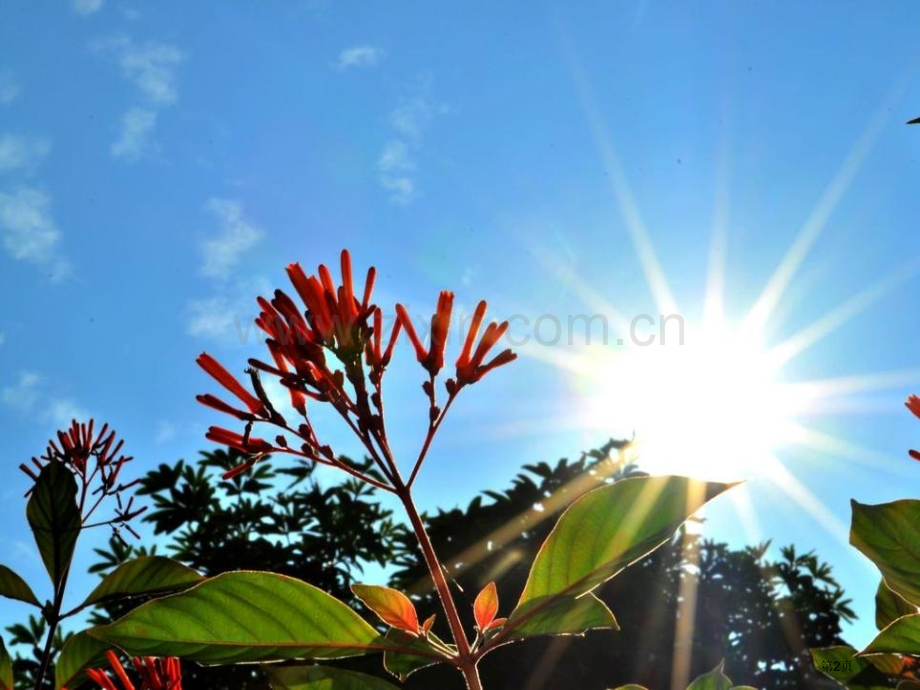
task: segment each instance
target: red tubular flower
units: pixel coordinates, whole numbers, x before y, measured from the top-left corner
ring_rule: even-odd
[[[517,355],[509,349],[504,350],[486,364],[482,364],[485,357],[507,330],[509,324],[506,320],[500,324],[493,322],[486,329],[475,352],[470,356],[486,311],[487,305],[485,301],[480,301],[475,311],[471,325],[459,357],[456,363],[456,388],[477,382],[486,374],[493,369],[508,363],[516,359]]]
[[[173,656],[163,659],[155,659],[151,657],[141,658],[135,657],[131,660],[141,683],[138,689],[132,681],[117,656],[110,649],[106,654],[110,666],[120,684],[120,688],[103,669],[87,669],[87,677],[103,690],[182,690],[181,675],[181,666],[179,660]]]
[[[920,419],[920,397],[914,395],[910,395],[906,401],[905,406],[916,416]]]
[[[203,369],[248,407],[252,415],[264,416],[266,411],[262,402],[242,386],[239,381],[216,360],[206,353],[202,353],[196,361]]]
[[[219,444],[229,446],[250,454],[269,453],[273,451],[274,447],[264,439],[245,436],[220,427],[211,426],[206,434],[206,438]]]
[[[437,307],[431,321],[431,338],[430,349],[426,349],[418,337],[411,322],[411,317],[401,303],[396,305],[398,322],[406,332],[415,349],[418,360],[432,376],[436,376],[444,364],[444,356],[449,328],[454,296],[451,291],[442,291],[439,296]]]

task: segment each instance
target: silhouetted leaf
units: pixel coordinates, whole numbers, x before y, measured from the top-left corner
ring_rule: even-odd
[[[75,477],[61,461],[51,461],[43,468],[34,486],[27,508],[27,518],[44,564],[55,587],[59,585],[70,564],[81,526],[81,516],[76,502],[77,486]]]
[[[0,690],[13,690],[13,671],[11,658],[1,638],[0,640]]]
[[[400,646],[405,650],[412,650],[418,653],[413,654],[409,651],[385,651],[384,656],[384,668],[390,673],[403,681],[416,671],[443,662],[443,656],[433,648],[427,639],[421,637],[413,638],[400,630],[391,629],[387,634],[385,639],[391,644]],[[429,633],[429,637],[441,645],[456,652],[455,646],[445,643],[432,633]]]
[[[37,606],[41,606],[29,585],[14,571],[6,566],[0,565],[0,596],[22,601]]]

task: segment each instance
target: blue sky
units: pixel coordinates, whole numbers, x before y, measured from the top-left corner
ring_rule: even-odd
[[[0,253],[0,430],[5,440],[2,561],[37,581],[42,566],[30,552],[21,496],[28,482],[16,468],[73,416],[106,419],[125,439],[137,472],[199,452],[207,424],[225,422],[194,403],[194,394],[215,389],[193,362],[206,349],[239,373],[259,347],[253,332],[241,342],[256,296],[283,285],[286,263],[335,263],[341,247],[351,248],[359,272],[372,263],[379,267],[377,303],[405,302],[417,316],[431,314],[439,289],[454,289],[461,312],[486,297],[495,316],[556,317],[604,314],[612,328],[606,347],[575,332],[572,344],[523,346],[519,361],[492,374],[457,402],[418,485],[425,508],[465,503],[479,490],[504,486],[524,462],[553,461],[641,427],[633,401],[702,407],[671,394],[669,381],[620,376],[622,325],[637,315],[681,314],[693,334],[721,272],[723,322],[733,329],[758,302],[765,317],[758,337],[768,347],[800,343],[775,376],[814,394],[793,416],[800,436],[770,445],[780,468],[749,461],[743,438],[720,450],[740,458],[704,461],[712,440],[770,414],[753,384],[726,391],[720,407],[677,433],[655,426],[670,442],[669,470],[751,476],[736,502],[723,501],[708,512],[707,534],[739,544],[767,538],[813,550],[833,564],[863,620],[849,634],[857,646],[869,640],[876,574],[846,542],[850,496],[871,504],[905,496],[918,471],[905,454],[920,434],[901,402],[920,387],[915,306],[920,284],[916,194],[920,133],[903,122],[920,114],[916,3],[665,3],[648,0],[620,3],[360,4],[314,1],[275,3],[137,3],[108,0],[36,3],[0,1]],[[410,352],[391,374],[391,433],[408,456],[419,441],[427,413]],[[334,426],[329,435],[341,452],[358,452]],[[4,603],[0,619],[11,622],[25,611]]]

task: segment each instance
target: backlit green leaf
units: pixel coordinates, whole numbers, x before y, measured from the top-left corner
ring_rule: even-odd
[[[855,649],[845,646],[830,647],[810,650],[815,668],[827,676],[843,684],[850,690],[881,690],[885,688],[891,689],[891,685],[885,674],[881,673],[867,658],[857,657]]]
[[[685,520],[709,500],[732,485],[705,482],[684,477],[667,476],[628,478],[589,492],[573,503],[562,515],[539,550],[517,608],[541,598],[543,607],[551,605],[554,596],[578,597],[616,575],[619,571],[664,543]]]
[[[335,658],[359,655],[371,651],[383,651],[385,643],[375,630],[347,605],[312,585],[286,576],[264,572],[239,571],[221,574],[183,592],[145,603],[115,622],[89,631],[92,636],[120,647],[134,656],[176,656],[208,664],[281,660],[300,658]]]
[[[169,558],[157,556],[143,556],[121,564],[104,578],[83,603],[84,606],[123,597],[174,591],[185,589],[204,580],[198,572]]]
[[[882,629],[901,616],[918,613],[917,607],[909,603],[900,596],[892,591],[885,583],[884,578],[880,583],[875,597],[876,607],[875,621],[878,629]]]
[[[687,690],[731,690],[732,686],[731,680],[724,673],[724,660],[714,669],[710,672],[702,675],[698,677],[688,686]]]
[[[13,677],[12,660],[1,638],[0,640],[0,690],[13,690]]]
[[[619,629],[616,619],[607,606],[591,593],[578,598],[569,596],[561,597],[547,597],[531,600],[517,608],[496,641],[501,642],[543,635],[558,635],[571,634],[578,635],[593,629]]]
[[[27,505],[27,518],[44,564],[55,587],[59,585],[70,563],[82,523],[80,513],[76,502],[77,486],[75,477],[61,461],[51,461],[43,468],[36,482]]]
[[[27,583],[14,571],[6,566],[0,565],[0,596],[6,597],[39,606],[41,605]]]
[[[266,668],[273,690],[398,690],[395,686],[385,681],[366,674],[342,670],[335,668],[319,666],[267,666]]]
[[[392,628],[385,637],[388,642],[411,650],[416,653],[388,651],[384,653],[384,666],[387,671],[402,681],[418,670],[443,662],[443,656],[433,648],[429,641],[422,637],[413,638],[405,633]],[[434,634],[429,632],[428,638],[456,653],[454,645],[447,645]]]
[[[87,669],[102,666],[106,660],[105,653],[111,646],[91,637],[84,631],[71,636],[65,643],[57,660],[55,668],[55,690],[60,690],[65,686],[70,688],[77,687],[83,680]]]
[[[920,605],[920,500],[905,500],[876,505],[865,505],[852,500],[852,519],[850,542],[878,566],[889,588],[914,605]]]
[[[920,614],[912,614],[900,618],[894,621],[880,632],[860,654],[881,654],[888,653],[920,655]]]

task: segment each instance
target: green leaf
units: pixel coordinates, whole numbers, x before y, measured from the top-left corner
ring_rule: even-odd
[[[614,616],[608,607],[591,593],[578,598],[567,596],[543,597],[529,601],[515,610],[505,627],[496,640],[499,644],[507,641],[543,635],[580,635],[591,629],[610,629],[619,630],[619,626]]]
[[[77,687],[83,680],[87,669],[102,666],[106,660],[105,653],[111,646],[91,637],[84,631],[68,637],[58,657],[55,667],[55,690],[60,690],[64,687]]]
[[[55,587],[59,585],[70,563],[82,523],[76,500],[77,484],[73,473],[60,461],[51,461],[40,472],[27,506],[27,517],[42,559]]]
[[[6,566],[0,565],[0,596],[25,602],[37,606],[42,606],[27,583],[14,571]]]
[[[687,690],[731,690],[732,686],[731,680],[724,673],[724,660],[719,665],[710,672],[702,675],[698,677],[688,686]]]
[[[843,684],[850,690],[875,690],[890,689],[891,685],[886,675],[880,672],[868,659],[856,656],[856,650],[847,646],[835,646],[833,647],[810,649],[815,668],[825,675]]]
[[[13,675],[12,660],[1,638],[0,640],[0,690],[13,690],[14,685],[13,680]]]
[[[398,690],[395,686],[386,681],[366,674],[342,670],[337,668],[318,666],[266,666],[266,670],[273,690]]]
[[[575,597],[589,592],[624,568],[664,543],[685,520],[709,500],[732,485],[704,482],[684,477],[666,476],[628,478],[589,492],[576,501],[565,511],[540,549],[532,567],[517,607],[542,598],[544,605],[552,604],[552,597],[565,596]]]
[[[92,636],[120,647],[134,656],[175,656],[204,663],[216,664],[309,658],[336,658],[360,655],[370,651],[384,651],[385,643],[375,630],[347,605],[312,585],[286,576],[264,572],[238,571],[221,574],[183,592],[145,603],[115,622],[89,631]]]
[[[920,655],[920,614],[912,614],[900,618],[894,621],[881,631],[859,655],[890,653]]]
[[[629,685],[619,686],[614,690],[647,690],[646,686],[642,686],[637,684],[627,684]]]
[[[913,605],[920,605],[920,500],[909,500],[905,499],[878,505],[867,505],[852,501],[852,522],[849,542],[874,562],[880,570],[888,587]]]
[[[443,656],[425,639],[420,637],[414,638],[399,630],[391,629],[387,634],[385,639],[392,644],[406,648],[418,653],[386,651],[384,655],[384,668],[401,681],[405,681],[415,671],[443,662]],[[428,637],[456,652],[456,647],[445,643],[429,631]]]
[[[876,607],[875,621],[876,625],[879,630],[883,629],[893,621],[902,616],[918,613],[917,607],[904,600],[901,596],[895,593],[888,587],[883,579],[880,583],[875,597]]]
[[[197,584],[206,579],[196,571],[172,559],[158,556],[143,556],[123,563],[106,576],[81,605],[86,606],[117,598],[182,590]]]

